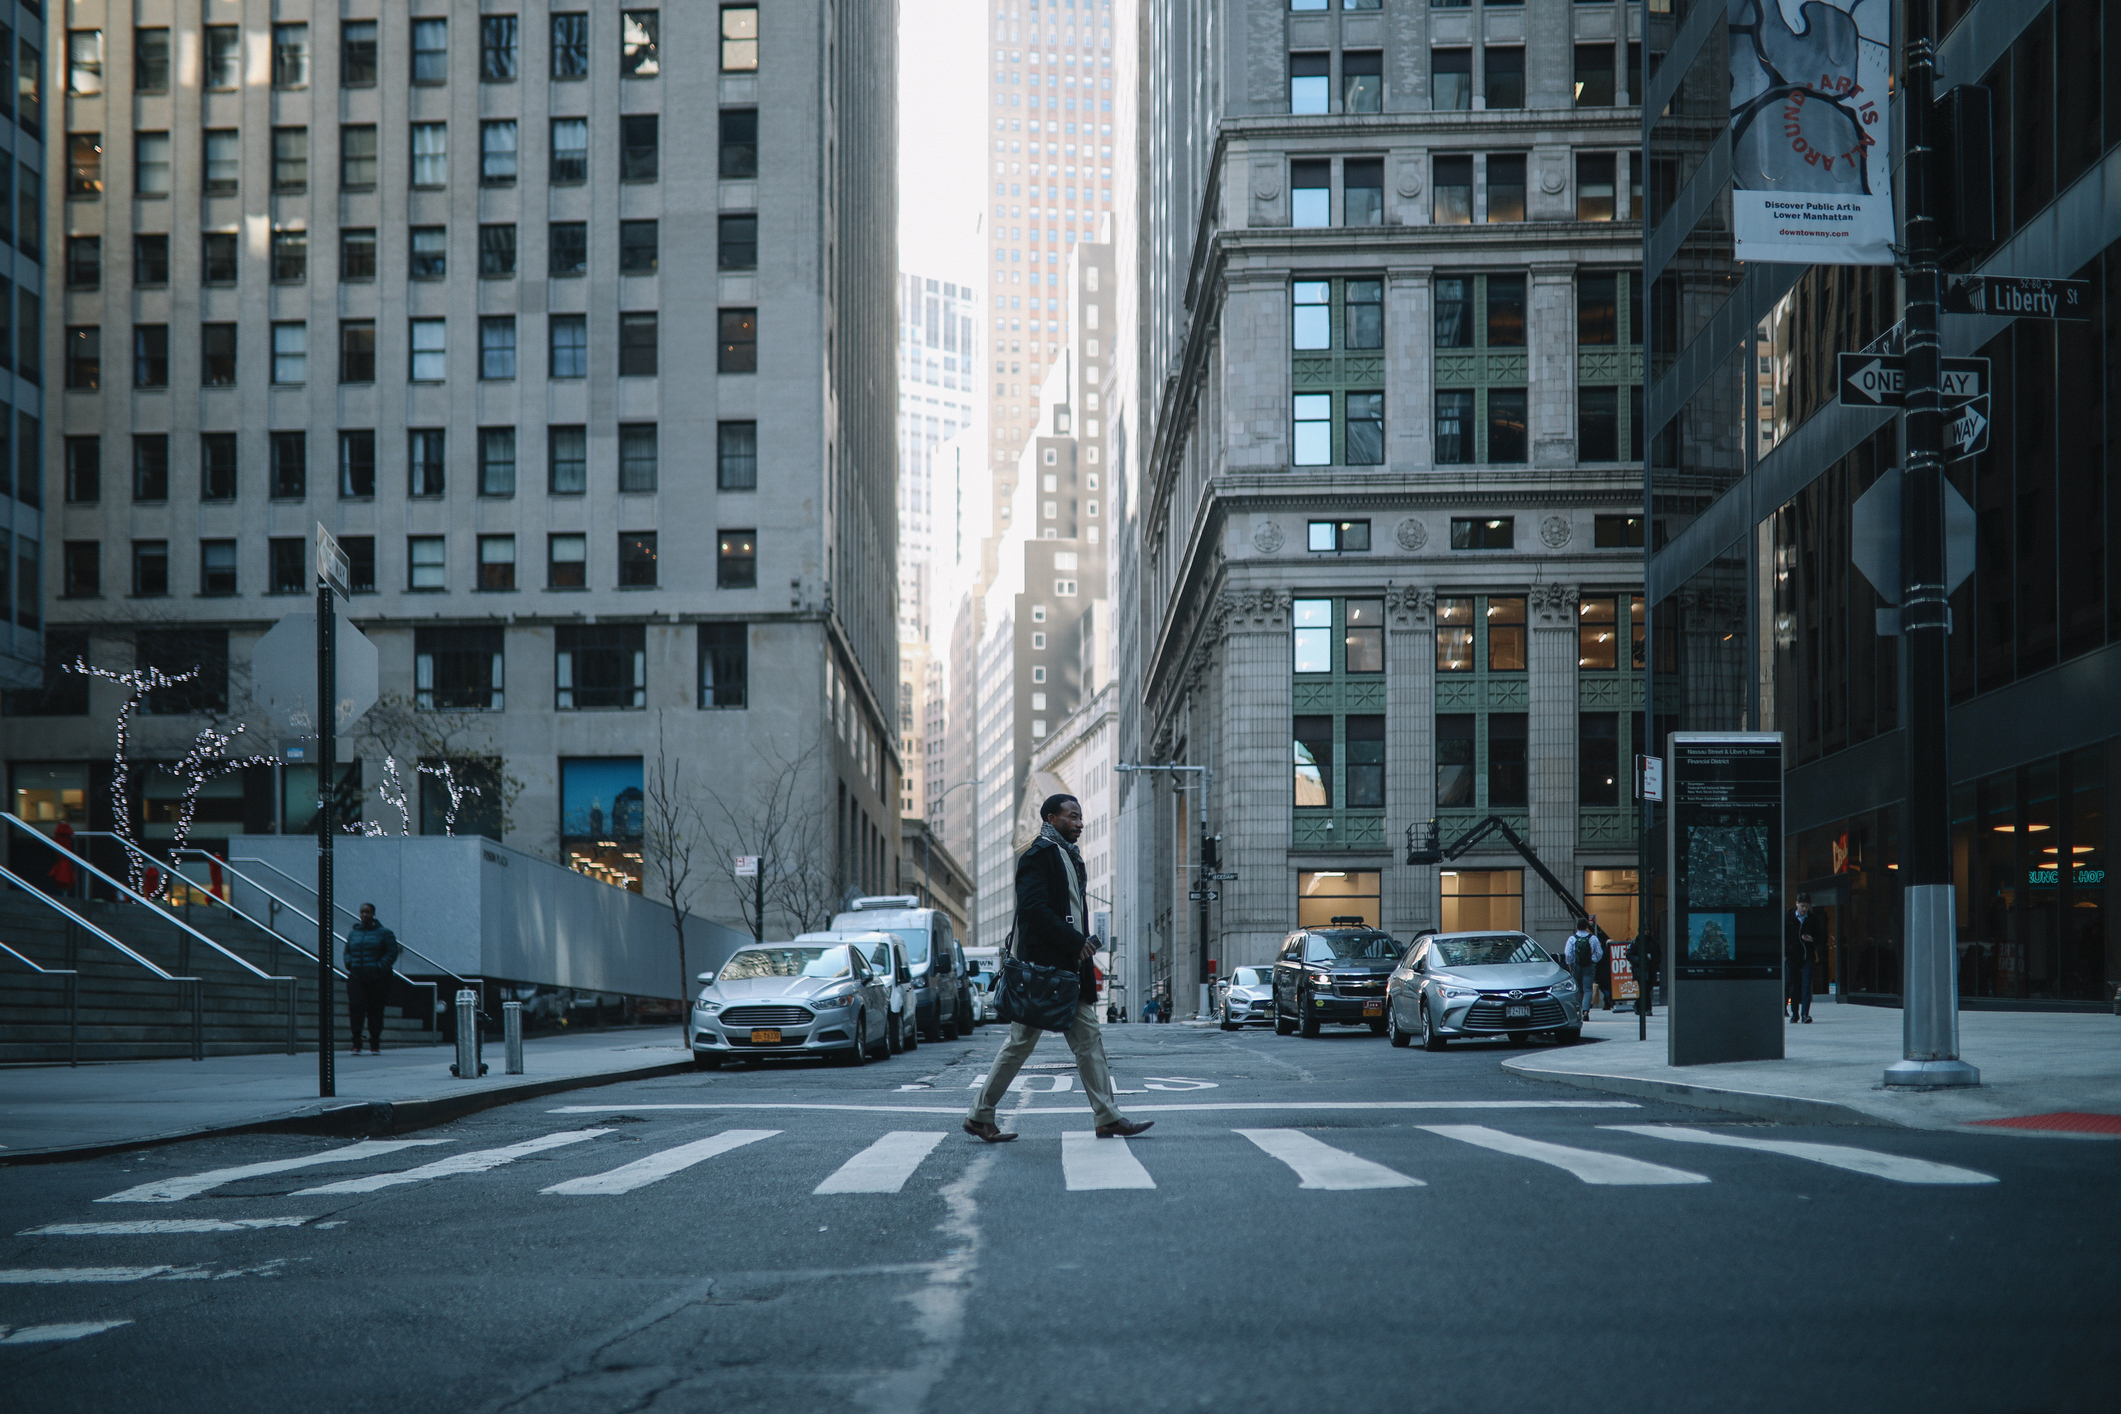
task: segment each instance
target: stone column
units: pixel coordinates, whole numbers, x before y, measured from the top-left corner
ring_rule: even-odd
[[[1290,861],[1293,827],[1291,736],[1292,690],[1290,622],[1291,594],[1277,588],[1226,590],[1217,607],[1222,624],[1221,717],[1217,758],[1214,827],[1222,836],[1222,866],[1240,877],[1214,885],[1222,895],[1211,916],[1219,933],[1226,967],[1265,962],[1294,922],[1295,893]]]
[[[1421,839],[1434,812],[1434,590],[1424,585],[1389,588],[1386,598],[1387,642],[1387,843],[1395,856],[1384,877],[1383,924],[1404,942],[1419,928],[1439,926],[1436,868],[1405,865],[1405,831],[1411,825]]]
[[[1576,586],[1547,583],[1534,586],[1530,595],[1529,748],[1530,843],[1542,861],[1573,894],[1580,894],[1581,884],[1574,861],[1578,830],[1578,725],[1577,619],[1579,591]],[[1571,918],[1565,906],[1528,869],[1525,881],[1525,926],[1536,937],[1551,944],[1570,930]]]
[[[1386,364],[1388,464],[1394,471],[1427,470],[1432,464],[1433,305],[1433,272],[1431,267],[1393,267],[1386,272]],[[1402,192],[1410,182],[1417,193],[1421,188],[1418,171],[1410,165],[1402,168]]]
[[[1226,471],[1284,471],[1291,462],[1291,292],[1286,267],[1233,269],[1226,277],[1226,297],[1220,325],[1229,337],[1219,341],[1213,364],[1217,373],[1203,387],[1200,427],[1223,429],[1220,452]]]
[[[1530,379],[1529,414],[1533,464],[1542,467],[1572,466],[1576,457],[1576,346],[1575,269],[1568,264],[1535,264],[1531,267],[1527,337]]]

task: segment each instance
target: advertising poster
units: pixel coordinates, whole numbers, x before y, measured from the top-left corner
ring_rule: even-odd
[[[1892,13],[1890,0],[1730,0],[1730,124],[1734,181],[1733,214],[1736,259],[1800,264],[1891,264],[1894,234],[1888,107]]]
[[[1611,971],[1611,996],[1615,1001],[1636,999],[1639,994],[1629,957],[1630,945],[1626,943],[1613,943],[1608,945],[1608,955]]]

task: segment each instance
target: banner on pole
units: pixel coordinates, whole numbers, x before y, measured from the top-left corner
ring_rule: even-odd
[[[1884,0],[1730,0],[1729,64],[1735,254],[1739,260],[1800,264],[1891,265],[1895,232],[1888,111],[1892,9]]]

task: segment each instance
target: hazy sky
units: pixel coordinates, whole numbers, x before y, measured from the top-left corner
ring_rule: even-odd
[[[978,225],[985,206],[986,53],[983,0],[900,0],[899,73],[899,260],[901,269],[943,279],[957,277],[983,289],[984,228]]]

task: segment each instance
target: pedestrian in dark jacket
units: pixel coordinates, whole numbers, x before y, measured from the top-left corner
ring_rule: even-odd
[[[362,903],[359,910],[359,922],[347,932],[344,955],[354,1054],[360,1053],[365,1018],[373,1052],[380,1055],[384,1010],[389,996],[392,973],[400,948],[393,932],[377,922],[374,903]]]
[[[1785,923],[1785,979],[1789,1021],[1793,1024],[1810,1021],[1812,966],[1818,955],[1817,933],[1822,931],[1811,920],[1811,902],[1809,894],[1799,893],[1795,907]]]
[[[1017,907],[1012,952],[1022,962],[1077,971],[1081,987],[1075,1019],[1066,1034],[1100,1138],[1127,1137],[1144,1132],[1153,1122],[1128,1122],[1116,1108],[1096,1007],[1095,940],[1085,935],[1084,864],[1074,845],[1085,826],[1080,804],[1073,796],[1055,794],[1041,804],[1041,834],[1018,859],[1016,874]],[[994,1123],[996,1106],[1045,1033],[1022,1023],[1014,1023],[964,1121],[965,1131],[992,1144],[1017,1138]]]

